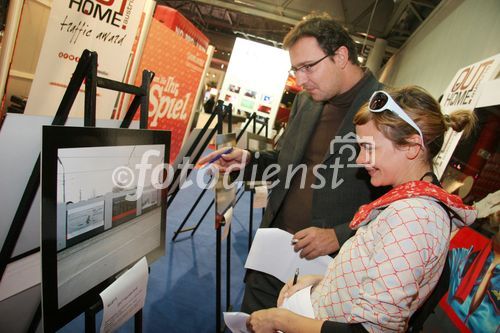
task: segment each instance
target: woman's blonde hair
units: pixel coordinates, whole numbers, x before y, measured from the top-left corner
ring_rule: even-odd
[[[461,110],[453,112],[449,115],[444,115],[441,111],[439,103],[426,91],[422,88],[417,86],[410,86],[387,91],[394,100],[419,127],[423,135],[423,139],[427,156],[427,161],[432,165],[432,160],[440,150],[444,141],[444,135],[449,127],[458,132],[463,131],[466,138],[472,131],[476,123],[477,119],[473,112],[466,110]],[[354,125],[363,125],[373,120],[376,127],[382,133],[397,146],[402,146],[414,144],[408,140],[410,136],[417,134],[417,131],[396,114],[390,111],[384,112],[370,112],[368,104],[364,104],[354,117]]]

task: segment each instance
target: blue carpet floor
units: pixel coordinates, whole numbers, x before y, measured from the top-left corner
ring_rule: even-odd
[[[180,191],[167,211],[166,254],[150,265],[150,271],[146,301],[143,313],[143,333],[161,332],[186,333],[216,331],[216,234],[214,227],[214,208],[209,212],[192,238],[190,232],[181,233],[173,243],[172,236],[185,217],[201,190],[194,185]],[[250,195],[247,191],[235,207],[231,233],[231,284],[230,297],[233,311],[239,310],[243,295],[244,264],[247,256],[248,246],[248,233],[250,202]],[[214,197],[212,190],[207,192],[185,226],[194,226]],[[226,308],[226,240],[222,244],[222,309]],[[84,318],[80,316],[64,327],[60,332],[84,332]],[[261,220],[262,209],[254,209],[254,234]],[[133,320],[129,320],[118,332],[134,332]],[[101,319],[99,314],[96,318],[99,331]]]

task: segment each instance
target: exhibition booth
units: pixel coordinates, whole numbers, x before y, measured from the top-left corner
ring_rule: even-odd
[[[231,153],[234,146],[254,151],[272,151],[286,128],[294,98],[302,89],[289,73],[291,66],[288,50],[237,37],[218,89],[207,86],[205,80],[216,49],[206,35],[175,9],[147,0],[123,1],[83,1],[52,1],[51,6],[11,1],[0,57],[2,62],[0,128],[0,194],[0,332],[135,331],[165,331],[158,322],[168,322],[180,332],[191,319],[187,315],[174,324],[177,308],[170,315],[162,302],[163,293],[171,293],[174,302],[195,318],[205,302],[209,309],[203,315],[212,321],[192,322],[208,331],[229,332],[231,314],[239,310],[245,268],[262,269],[246,260],[270,194],[267,182],[226,181],[196,163],[203,155],[216,148]],[[444,189],[471,204],[492,197],[500,188],[499,178],[500,151],[500,52],[455,67],[439,100],[444,114],[463,109],[475,112],[479,126],[470,139],[459,143],[461,133],[446,133],[443,147],[435,160],[435,171]],[[463,232],[451,242],[450,250],[465,248],[475,253],[488,248],[490,238],[498,231],[498,215],[494,209],[474,228]],[[424,325],[424,331],[439,330],[472,331],[464,323],[462,304],[455,302],[446,294]],[[196,280],[186,279],[189,268],[172,264],[175,251],[191,253]],[[328,261],[301,265],[301,274],[324,274]],[[195,234],[205,219],[205,229],[198,238],[210,238],[209,246],[196,244]],[[200,295],[189,294],[199,280],[206,280]],[[284,282],[295,272],[293,267],[275,276]],[[216,95],[215,103],[206,110],[203,106],[210,95]],[[45,28],[36,27],[35,17],[41,17]],[[273,253],[276,245],[264,246],[262,251]],[[192,190],[196,182],[210,185]]]

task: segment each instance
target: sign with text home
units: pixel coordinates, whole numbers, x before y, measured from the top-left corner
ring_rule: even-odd
[[[122,81],[139,23],[145,0],[60,0],[53,2],[42,47],[30,92],[25,113],[29,114],[54,115],[84,49],[88,49],[98,53],[98,76],[115,81]],[[97,117],[103,119],[110,119],[118,92],[97,88]],[[83,116],[84,105],[83,86],[72,108],[71,116]]]

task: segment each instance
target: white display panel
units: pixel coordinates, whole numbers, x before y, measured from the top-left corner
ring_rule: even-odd
[[[457,110],[468,110],[473,111],[476,107],[486,84],[491,80],[496,78],[500,69],[500,54],[491,57],[472,64],[461,69],[457,72],[445,91],[440,103],[443,113],[449,114]],[[442,149],[434,159],[434,171],[440,179],[461,137],[462,132],[458,133],[449,128],[445,135],[444,142]]]
[[[239,38],[237,38],[234,45],[228,67],[220,93],[219,98],[227,104],[232,103],[234,112],[256,112],[261,116],[269,117],[269,128],[272,129],[285,86],[286,81],[290,67],[290,62],[288,51],[263,44]]]

